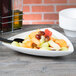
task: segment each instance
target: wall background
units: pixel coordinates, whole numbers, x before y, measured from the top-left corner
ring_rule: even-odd
[[[76,0],[24,0],[23,3],[24,3],[23,6],[23,10],[24,14],[23,18],[24,20],[23,24],[58,24],[58,12],[63,9],[68,8],[73,8],[71,7],[76,8]]]

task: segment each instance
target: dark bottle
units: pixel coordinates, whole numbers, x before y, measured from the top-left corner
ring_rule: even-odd
[[[0,20],[1,22],[0,27],[3,32],[5,32],[10,31],[12,27],[12,23],[9,23],[10,22],[12,21],[12,16],[11,18],[12,14],[12,0],[0,0],[0,16],[1,16]],[[7,23],[7,22],[8,22],[8,23]]]
[[[1,20],[2,22],[1,18],[2,20],[1,13],[1,2],[3,1],[0,0],[0,33],[2,29]]]
[[[2,23],[2,32],[8,32],[12,30],[12,23],[11,22],[9,23]]]
[[[1,13],[2,17],[5,17],[13,15],[12,14],[12,0],[0,0],[2,2],[1,5],[2,5],[1,9]]]

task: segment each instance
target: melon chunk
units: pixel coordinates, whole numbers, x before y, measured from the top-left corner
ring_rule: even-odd
[[[27,41],[21,45],[23,46],[21,47],[28,48],[32,48],[32,43],[34,43],[30,40],[28,41]]]
[[[49,47],[49,46],[48,42],[46,42],[42,44],[41,47]]]
[[[19,43],[15,41],[14,41],[10,44],[18,47],[20,47]]]
[[[48,37],[52,36],[52,32],[50,30],[46,29],[45,30],[45,36],[50,36]]]
[[[53,48],[58,50],[61,49],[59,45],[54,42],[54,41],[51,40],[47,43],[49,43],[49,45],[53,47]]]
[[[41,36],[40,42],[41,44],[45,42],[45,37],[43,36]]]

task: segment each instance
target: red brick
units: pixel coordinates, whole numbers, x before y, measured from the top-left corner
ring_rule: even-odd
[[[67,3],[67,0],[44,0],[44,3],[49,3],[47,4],[52,3]]]
[[[58,5],[60,6],[56,6],[56,11],[59,12],[61,10],[68,8],[76,8],[76,5]]]
[[[53,12],[54,11],[54,7],[52,6],[32,6],[32,12]]]
[[[58,14],[45,14],[44,16],[44,20],[58,20]]]
[[[26,20],[41,20],[42,19],[42,15],[40,14],[24,14],[23,19]]]
[[[23,0],[23,3],[26,4],[41,4],[42,2],[42,0]]]
[[[30,10],[29,6],[23,6],[23,12],[29,12]]]
[[[48,21],[44,21],[40,22],[32,22],[32,24],[54,24],[54,22],[52,21],[46,22]]]
[[[76,0],[69,0],[69,3],[76,3]]]

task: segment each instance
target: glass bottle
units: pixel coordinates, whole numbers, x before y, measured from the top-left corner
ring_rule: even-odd
[[[14,0],[14,4],[13,15],[13,28],[16,29],[20,29],[22,26],[23,13],[23,9],[22,11],[23,7],[23,0]]]

